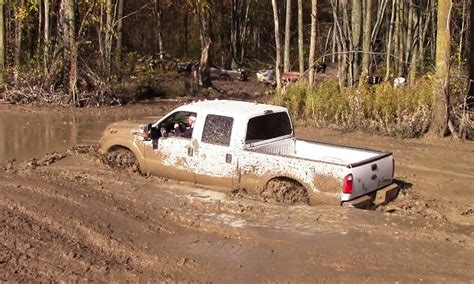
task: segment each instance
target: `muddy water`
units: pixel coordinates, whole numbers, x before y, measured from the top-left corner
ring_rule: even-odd
[[[105,126],[114,121],[133,119],[140,119],[148,117],[160,117],[177,104],[172,102],[160,102],[162,103],[144,104],[116,108],[100,109],[58,110],[35,110],[1,109],[0,114],[0,162],[13,159],[22,160],[37,158],[54,151],[60,152],[78,144],[88,144],[97,143]]]

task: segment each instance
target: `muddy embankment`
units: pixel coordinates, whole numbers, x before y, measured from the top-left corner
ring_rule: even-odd
[[[474,280],[474,230],[473,143],[439,140],[401,140],[358,133],[345,133],[307,128],[297,128],[297,137],[377,149],[394,152],[396,160],[396,179],[403,189],[397,200],[374,211],[368,211],[332,206],[290,206],[261,202],[208,190],[194,185],[164,180],[110,167],[92,146],[76,147],[64,146],[59,154],[37,155],[38,159],[5,163],[0,172],[0,280],[5,281],[170,281],[265,282],[271,281],[312,282],[344,281],[371,282],[419,281],[442,282],[468,282]],[[75,142],[96,144],[101,129],[89,132],[89,127],[78,123]],[[133,114],[141,112],[144,117],[161,106],[148,106],[134,108]],[[8,148],[7,153],[31,145],[34,140],[31,135],[28,143]],[[76,114],[84,123],[94,116]],[[127,108],[118,110],[126,118]],[[109,120],[105,112],[99,121]]]

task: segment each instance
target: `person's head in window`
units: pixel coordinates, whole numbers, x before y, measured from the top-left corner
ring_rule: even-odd
[[[196,120],[196,116],[193,114],[189,114],[187,117],[187,121],[190,128],[193,128]]]

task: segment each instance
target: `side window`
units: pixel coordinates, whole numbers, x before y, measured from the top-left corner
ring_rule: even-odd
[[[202,137],[202,142],[226,146],[229,146],[232,132],[233,124],[233,118],[224,116],[214,115],[207,115],[204,126]]]

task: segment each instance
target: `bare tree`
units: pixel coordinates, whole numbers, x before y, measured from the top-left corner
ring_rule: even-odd
[[[43,71],[46,75],[49,71],[50,57],[51,44],[51,40],[50,19],[50,1],[48,0],[44,0],[44,36],[43,34],[44,40],[43,61]]]
[[[241,64],[244,58],[245,50],[245,41],[247,34],[247,28],[249,20],[249,14],[250,6],[253,0],[232,0],[231,3],[231,39],[232,57],[232,62],[233,68]]]
[[[279,93],[281,89],[281,72],[280,68],[281,62],[281,44],[280,35],[279,20],[277,2],[276,0],[272,0],[273,13],[274,21],[274,33],[275,37],[276,55],[275,69],[277,85],[277,93]]]
[[[116,26],[117,24],[116,40],[115,59],[116,65],[119,65],[121,61],[122,57],[122,51],[123,31],[123,22],[124,4],[124,0],[116,0],[118,1],[117,8],[117,15]]]
[[[353,81],[357,81],[359,78],[359,55],[358,53],[360,49],[361,38],[362,24],[362,0],[352,0],[351,20],[352,34],[352,65],[351,67],[352,71],[352,75]]]
[[[361,78],[360,82],[364,82],[369,73],[370,63],[370,57],[371,47],[370,40],[371,42],[372,22],[372,0],[365,0],[365,15],[364,19],[363,40],[363,44],[362,48],[363,52],[362,59],[362,65],[361,63],[362,71]]]
[[[471,0],[470,27],[470,45],[469,76],[469,87],[468,104],[472,107],[474,104],[474,26],[474,2],[473,4]]]
[[[75,0],[62,0],[60,7],[60,14],[62,18],[63,40],[66,52],[65,56],[67,61],[69,65],[68,72],[69,73],[68,80],[69,93],[73,104],[78,105],[77,83],[77,61],[78,53],[77,55],[78,46],[77,48],[76,29],[75,2]]]
[[[106,0],[106,24],[104,40],[104,70],[107,78],[110,78],[109,77],[111,70],[111,57],[113,37],[113,5],[112,0]]]
[[[210,55],[210,51],[212,43],[211,34],[211,4],[212,4],[210,0],[204,1],[196,0],[193,2],[195,11],[199,25],[201,44],[201,56],[200,60],[199,69],[197,73],[197,80],[199,85],[203,88],[207,88],[213,85],[212,84],[210,74]]]
[[[285,29],[284,50],[284,65],[283,69],[285,73],[286,72],[290,71],[290,50],[291,30],[291,4],[292,0],[287,0],[286,3],[286,8]]]
[[[389,25],[389,32],[386,50],[386,68],[385,81],[389,80],[390,74],[390,66],[391,60],[392,44],[393,32],[395,24],[395,15],[396,1],[398,0],[392,0],[392,7],[390,20]]]
[[[0,0],[0,84],[4,82],[5,58],[5,29],[4,8],[4,0]]]
[[[157,23],[156,29],[158,41],[158,50],[160,57],[160,59],[163,59],[164,53],[163,39],[162,24],[162,11],[161,2],[160,0],[156,0],[156,9],[157,13],[156,17]]]
[[[310,41],[309,62],[309,86],[313,86],[314,81],[315,69],[316,44],[317,36],[317,0],[312,0],[311,5],[312,9],[311,10],[311,36]]]
[[[436,49],[436,67],[434,95],[433,109],[434,113],[433,122],[430,129],[431,134],[443,137],[446,134],[449,116],[448,112],[449,92],[449,66],[451,41],[450,24],[451,10],[452,4],[451,0],[438,0],[437,26]]]
[[[298,40],[299,60],[299,70],[300,76],[302,76],[304,72],[304,47],[303,42],[304,38],[303,29],[303,0],[298,0]]]
[[[14,80],[16,85],[18,81],[19,70],[21,62],[22,43],[23,33],[23,23],[25,15],[24,11],[25,7],[25,0],[20,0],[15,8],[15,43],[14,64],[15,68],[14,69]]]

